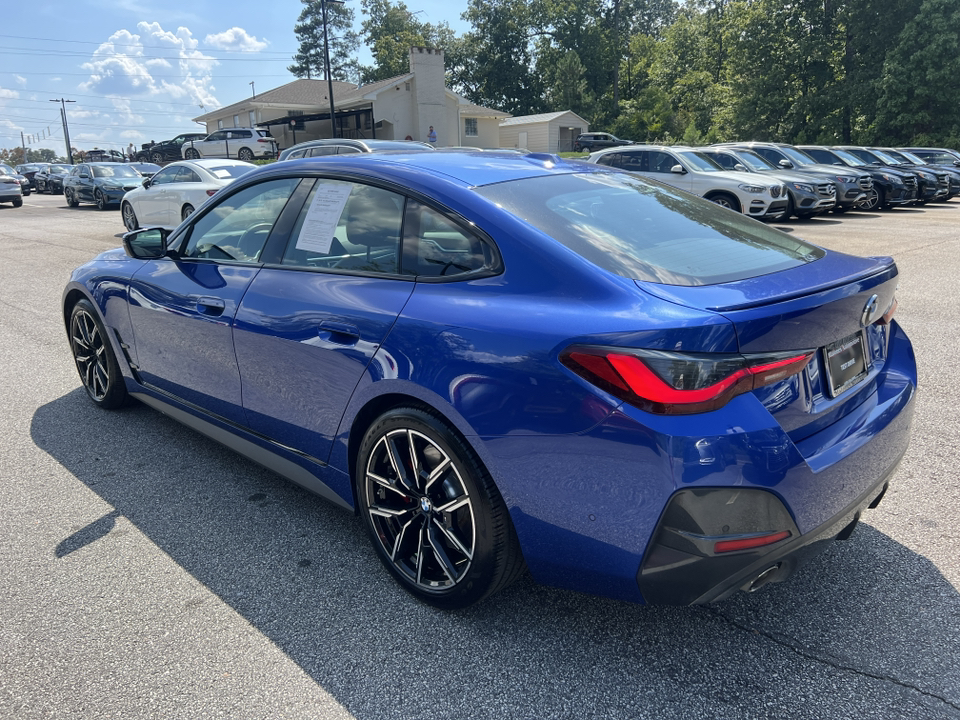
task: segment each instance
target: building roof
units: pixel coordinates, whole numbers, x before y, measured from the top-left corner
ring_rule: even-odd
[[[571,110],[563,111],[511,117],[501,122],[500,125],[505,126],[550,122],[566,115],[571,115],[585,124],[589,123]]]
[[[375,94],[385,89],[400,83],[408,81],[414,77],[414,73],[407,73],[405,74],[360,86],[356,86],[351,90],[340,93],[335,90],[334,99],[336,105],[344,105],[365,99],[368,95]]]
[[[509,118],[511,117],[509,113],[469,103],[460,103],[459,108],[461,116],[474,117]]]
[[[193,119],[198,122],[204,122],[247,107],[254,103],[261,104],[315,106],[322,106],[327,100],[328,85],[326,80],[306,79],[298,79],[286,84],[205,114]],[[333,87],[335,103],[339,103],[344,95],[352,95],[358,88],[356,84],[337,81],[333,81]]]

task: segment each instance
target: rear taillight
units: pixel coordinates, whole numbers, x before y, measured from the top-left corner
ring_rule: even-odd
[[[814,351],[756,354],[685,354],[654,350],[644,350],[591,346],[574,346],[561,353],[560,361],[576,374],[618,398],[643,410],[658,414],[689,414],[706,412],[720,408],[736,396],[799,374],[814,356]]]
[[[273,141],[272,140],[264,138],[260,138],[259,137],[258,142],[263,143],[270,143]]]
[[[206,189],[206,194],[211,197],[216,194],[217,190],[218,189]]]
[[[720,553],[733,552],[754,549],[777,543],[792,536],[790,531],[779,531],[781,532],[766,533],[728,540],[717,541],[714,546],[714,553]]]

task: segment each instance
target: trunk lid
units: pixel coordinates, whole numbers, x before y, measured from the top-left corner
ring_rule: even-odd
[[[877,377],[886,360],[888,327],[877,322],[893,303],[899,273],[892,258],[859,258],[829,251],[822,259],[780,272],[717,285],[681,287],[637,281],[638,285],[646,292],[679,305],[719,313],[734,323],[740,353],[758,353],[816,349],[816,354],[802,374],[754,392],[794,441],[799,441],[837,421],[866,399],[875,390]]]

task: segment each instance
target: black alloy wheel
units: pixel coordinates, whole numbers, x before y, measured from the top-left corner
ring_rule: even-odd
[[[73,308],[70,318],[70,345],[81,380],[88,395],[95,404],[106,409],[118,408],[127,402],[128,396],[122,375],[102,324],[94,307],[87,299],[81,299]]]
[[[124,202],[122,206],[122,219],[127,230],[131,232],[139,229],[139,223],[132,205],[128,202]]]
[[[385,414],[366,432],[359,451],[356,473],[359,507],[372,542],[383,564],[406,590],[427,604],[447,609],[468,607],[511,583],[524,567],[517,539],[507,509],[491,478],[462,439],[438,419],[418,408],[398,408]]]

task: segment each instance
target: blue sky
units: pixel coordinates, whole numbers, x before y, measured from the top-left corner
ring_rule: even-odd
[[[193,0],[184,3],[165,0],[75,0],[41,3],[18,2],[6,5],[0,31],[0,148],[20,146],[20,132],[34,137],[28,148],[50,148],[62,155],[65,149],[58,105],[48,101],[62,97],[77,101],[67,105],[71,144],[79,149],[116,148],[167,139],[179,133],[198,129],[192,118],[250,95],[252,80],[258,93],[295,79],[285,70],[298,46],[292,29],[303,6],[299,0]],[[460,19],[468,0],[419,0],[406,4],[428,22],[447,21],[459,34],[470,28]],[[359,0],[349,0],[359,24],[362,17]],[[370,63],[370,53],[363,47],[359,56],[362,63]]]

